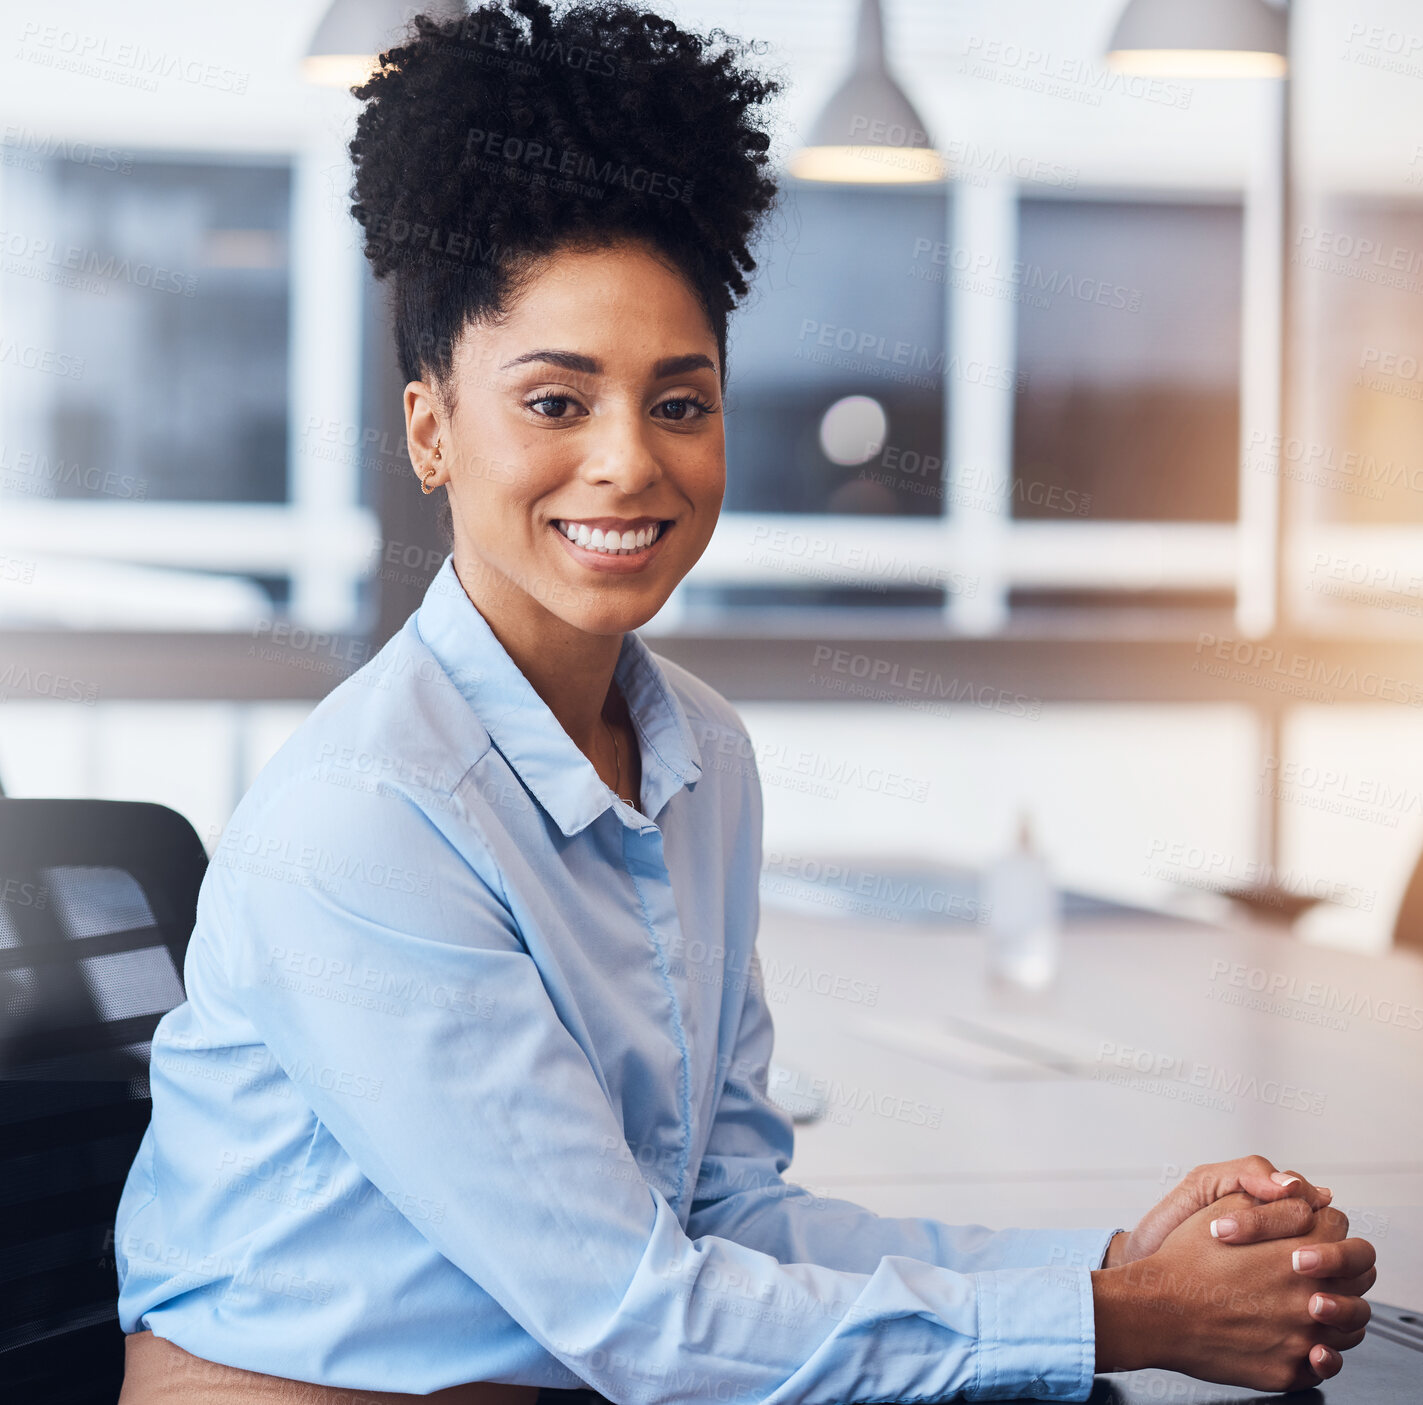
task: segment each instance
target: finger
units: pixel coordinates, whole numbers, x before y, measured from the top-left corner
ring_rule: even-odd
[[[1261,1200],[1271,1202],[1290,1197],[1299,1197],[1316,1209],[1328,1205],[1332,1197],[1328,1188],[1315,1186],[1297,1172],[1290,1170],[1276,1170],[1264,1157],[1252,1157],[1243,1162],[1237,1178],[1240,1187]]]
[[[1232,1212],[1212,1220],[1210,1227],[1212,1235],[1223,1242],[1245,1244],[1275,1239],[1300,1237],[1311,1232],[1315,1227],[1316,1213],[1302,1197],[1291,1196],[1272,1204],[1264,1204]]]
[[[1348,1296],[1361,1297],[1368,1293],[1377,1281],[1377,1267],[1372,1267],[1362,1273],[1351,1278],[1337,1278],[1318,1281],[1317,1286],[1320,1291],[1340,1296]]]
[[[1308,1354],[1308,1369],[1322,1379],[1327,1379],[1337,1374],[1342,1367],[1343,1361],[1338,1352],[1322,1344],[1315,1344]]]
[[[1317,1321],[1345,1332],[1355,1332],[1365,1327],[1371,1317],[1371,1305],[1362,1298],[1319,1292],[1311,1294],[1308,1304],[1308,1310],[1311,1317]]]
[[[1367,1335],[1363,1328],[1352,1332],[1342,1332],[1331,1328],[1319,1330],[1319,1339],[1321,1343],[1336,1351],[1350,1350],[1364,1341]]]
[[[1354,1238],[1330,1243],[1313,1240],[1292,1252],[1292,1266],[1297,1274],[1310,1278],[1345,1278],[1359,1275],[1374,1267],[1376,1260],[1374,1248],[1366,1239]]]

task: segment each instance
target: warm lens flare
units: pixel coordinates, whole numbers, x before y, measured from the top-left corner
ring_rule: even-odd
[[[790,157],[788,168],[793,177],[808,180],[860,183],[901,183],[942,181],[945,177],[945,161],[934,149],[878,145],[874,146],[823,146],[803,148]]]
[[[1287,63],[1284,55],[1262,51],[1143,49],[1113,50],[1107,56],[1107,64],[1113,71],[1145,76],[1191,78],[1284,78],[1287,72]]]
[[[334,87],[348,87],[364,84],[378,66],[378,61],[375,55],[346,54],[309,56],[302,60],[302,76],[305,81],[314,85]]]

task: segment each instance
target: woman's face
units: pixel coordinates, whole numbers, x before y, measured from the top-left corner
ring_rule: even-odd
[[[532,625],[548,624],[547,613],[591,635],[619,634],[649,621],[701,555],[715,526],[726,483],[717,342],[703,310],[683,279],[641,247],[630,243],[599,251],[562,251],[544,260],[501,324],[467,327],[454,352],[455,411],[443,430],[441,459],[427,457],[440,427],[411,418],[412,458],[418,473],[432,463],[449,477],[456,569],[475,602]]]

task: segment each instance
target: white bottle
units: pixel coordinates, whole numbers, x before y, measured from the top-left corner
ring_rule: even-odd
[[[990,864],[984,876],[984,900],[989,907],[990,974],[993,981],[1029,990],[1045,990],[1056,977],[1060,953],[1061,900],[1042,855],[1035,848],[1028,814],[1020,815],[1016,848]]]

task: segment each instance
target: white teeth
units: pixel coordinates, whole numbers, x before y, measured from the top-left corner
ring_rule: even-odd
[[[562,533],[581,547],[607,554],[623,554],[644,549],[660,536],[660,523],[637,531],[629,530],[621,532],[613,530],[605,532],[598,528],[589,529],[586,524],[563,521],[555,524]]]

